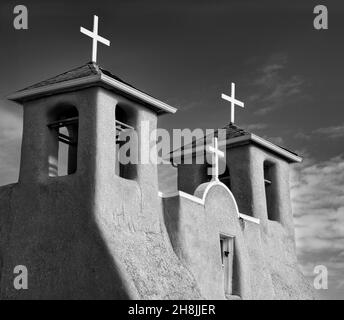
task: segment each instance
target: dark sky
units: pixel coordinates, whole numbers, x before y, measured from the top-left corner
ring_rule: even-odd
[[[20,31],[13,29],[13,9],[19,2],[1,0],[0,7],[1,70],[0,76],[0,162],[0,185],[16,181],[20,146],[21,114],[20,108],[5,101],[5,96],[9,93],[81,65],[91,60],[91,40],[79,32],[80,26],[92,29],[94,13],[99,16],[99,34],[112,41],[110,47],[99,45],[98,64],[140,89],[180,109],[176,115],[161,117],[159,125],[166,128],[218,128],[229,122],[230,106],[220,99],[221,92],[230,94],[230,82],[236,82],[237,98],[245,102],[245,108],[236,111],[237,124],[300,153],[306,160],[296,170],[293,179],[293,203],[297,229],[299,258],[311,279],[314,266],[322,263],[330,269],[330,289],[323,293],[324,298],[344,295],[344,246],[344,165],[343,141],[344,135],[344,90],[343,86],[344,56],[344,1],[279,0],[175,1],[152,0],[94,1],[56,1],[38,0],[25,2],[29,12],[29,29]],[[313,8],[320,3],[326,5],[329,11],[329,30],[316,31],[313,26]]]
[[[174,127],[221,127],[229,120],[229,109],[227,104],[219,98],[220,92],[229,92],[231,80],[236,82],[238,97],[246,101],[247,110],[240,110],[237,116],[238,122],[245,124],[260,122],[269,123],[266,134],[275,136],[277,127],[291,148],[302,149],[303,142],[293,138],[287,130],[310,132],[318,128],[331,126],[338,123],[344,98],[341,94],[343,45],[343,6],[340,1],[329,1],[329,31],[316,31],[313,27],[313,9],[317,1],[242,1],[101,1],[33,1],[27,4],[29,12],[29,31],[16,31],[13,27],[13,9],[17,1],[1,1],[1,33],[2,43],[0,57],[3,64],[0,76],[1,85],[0,94],[5,94],[87,62],[91,59],[91,41],[79,32],[79,27],[92,28],[93,14],[100,16],[100,34],[110,39],[112,43],[111,48],[101,46],[99,50],[99,64],[141,89],[181,109],[175,117],[162,120],[160,125]],[[280,76],[288,83],[280,83],[287,86],[291,80],[301,93],[290,96],[288,92],[280,92],[286,95],[279,103],[278,112],[269,112],[257,115],[258,111],[272,101],[255,98],[256,91],[263,91],[253,82],[264,75],[260,69],[274,63],[285,64]],[[336,148],[332,143],[321,146],[327,154],[336,154]]]

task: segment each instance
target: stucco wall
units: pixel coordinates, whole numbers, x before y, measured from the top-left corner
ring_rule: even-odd
[[[24,109],[24,131],[19,183],[0,188],[0,299],[7,299],[188,299],[225,299],[220,256],[219,239],[221,233],[235,237],[236,272],[235,293],[244,299],[299,298],[310,298],[309,287],[298,270],[294,245],[292,218],[290,207],[287,163],[278,161],[279,175],[275,183],[281,191],[276,208],[285,213],[279,222],[268,221],[266,209],[262,163],[270,156],[254,147],[237,148],[227,155],[232,166],[231,174],[237,186],[233,190],[234,198],[226,186],[203,184],[199,186],[193,181],[195,194],[202,202],[178,196],[162,200],[158,197],[157,167],[153,164],[137,165],[132,179],[126,180],[115,174],[116,157],[114,124],[116,104],[130,109],[133,124],[139,131],[144,119],[150,132],[156,128],[157,118],[155,113],[143,106],[101,88],[88,88],[26,102]],[[51,119],[52,109],[62,105],[76,106],[79,112],[79,142],[76,174],[63,177],[49,177],[51,149],[56,139],[47,126]],[[16,265],[26,265],[29,273],[29,290],[15,290],[13,286],[13,270]],[[261,225],[239,218],[235,197],[238,202],[240,212],[260,219]],[[195,170],[195,181],[202,175]],[[139,143],[148,140],[143,136]]]
[[[238,217],[238,213],[235,200],[228,189],[222,184],[205,183],[196,190],[194,196],[182,194],[164,198],[164,219],[175,252],[195,276],[202,293],[208,299],[225,299],[223,284],[223,272],[221,268],[219,234],[227,234],[235,237],[235,252],[238,263],[236,274],[237,285],[234,293],[244,299],[312,299],[314,295],[311,287],[301,273],[297,264],[294,241],[282,224],[274,221],[267,221],[268,227]]]
[[[273,221],[269,221],[269,234],[262,234],[263,241],[262,242],[266,262],[269,267],[269,271],[271,276],[274,290],[274,299],[315,299],[317,295],[312,285],[303,275],[298,265],[295,250],[295,242],[281,224]]]
[[[233,294],[237,295],[244,299],[257,298],[255,287],[252,281],[251,266],[249,246],[245,239],[243,230],[247,224],[252,224],[239,218],[236,204],[228,189],[224,185],[205,183],[196,190],[195,195],[200,199],[204,198],[204,204],[197,203],[191,199],[182,197],[165,198],[165,221],[175,251],[190,269],[195,276],[203,294],[207,299],[225,299],[223,272],[221,265],[220,244],[220,235],[234,236],[236,266],[235,277],[237,282],[233,284]],[[260,233],[254,233],[259,238],[254,241],[259,243]],[[250,226],[254,230],[256,226]],[[249,232],[247,227],[246,233]]]
[[[290,196],[289,175],[289,163],[285,160],[267,151],[252,144],[245,144],[228,148],[226,160],[227,158],[231,179],[231,189],[237,201],[240,212],[247,214],[260,219],[264,232],[268,232],[268,217],[264,179],[264,162],[268,161],[274,164],[276,174],[274,175],[273,186],[275,191],[274,198],[274,209],[277,213],[279,221],[290,236],[294,238],[294,227],[293,222]]]
[[[209,179],[207,170],[207,166],[203,164],[186,164],[182,163],[178,165],[178,190],[183,191],[189,194],[193,195],[199,185],[208,181]]]
[[[12,219],[11,210],[11,201],[13,186],[15,185],[4,186],[0,187],[0,284],[4,270],[3,268],[4,262],[4,252],[9,239],[11,224],[11,217]],[[1,295],[2,287],[0,286],[0,297]]]
[[[24,107],[24,134],[19,184],[0,188],[0,255],[2,263],[0,286],[2,299],[130,299],[137,298],[154,299],[198,299],[202,297],[193,276],[182,264],[173,251],[165,230],[161,224],[162,212],[158,196],[157,167],[152,165],[138,166],[135,180],[125,180],[115,175],[115,107],[117,103],[134,103],[98,87],[64,94],[60,94],[27,103]],[[52,140],[48,127],[50,110],[59,105],[74,105],[79,111],[78,167],[75,174],[63,177],[49,177],[49,157]],[[13,270],[16,265],[26,265],[29,275],[29,289],[17,291],[13,286]],[[151,131],[156,125],[156,115],[141,106],[137,114],[137,122],[147,118]]]

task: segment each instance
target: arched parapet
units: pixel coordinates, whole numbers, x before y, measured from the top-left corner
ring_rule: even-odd
[[[261,220],[240,212],[239,213],[237,202],[234,196],[231,192],[226,185],[219,181],[214,181],[212,182],[204,183],[199,186],[195,191],[194,195],[192,195],[182,191],[177,191],[169,193],[158,192],[158,196],[163,199],[167,199],[177,197],[184,199],[187,199],[201,206],[205,205],[206,198],[211,189],[215,186],[222,186],[229,196],[235,206],[235,210],[237,217],[246,221],[259,225]]]
[[[194,274],[203,295],[208,299],[232,299],[240,297],[242,299],[250,299],[252,296],[250,260],[248,248],[243,231],[243,226],[247,224],[241,220],[247,220],[248,216],[239,213],[237,203],[233,195],[226,185],[219,181],[211,181],[211,182],[200,184],[193,195],[180,191],[168,195],[159,193],[164,200],[164,220],[175,252]],[[249,223],[256,222],[260,221],[250,221]]]
[[[204,205],[206,200],[206,199],[211,189],[215,187],[219,187],[223,188],[229,197],[233,202],[235,208],[235,212],[239,219],[240,215],[238,207],[238,206],[233,194],[232,193],[225,184],[219,181],[213,181],[205,183],[204,183],[198,186],[194,193],[194,196],[201,199]]]

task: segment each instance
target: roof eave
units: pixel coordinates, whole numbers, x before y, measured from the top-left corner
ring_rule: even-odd
[[[137,99],[155,107],[159,109],[160,113],[171,113],[173,114],[177,112],[177,109],[163,102],[144,93],[132,87],[125,84],[104,74],[101,74],[101,82],[105,83],[118,90],[136,98]]]
[[[263,147],[287,160],[290,163],[298,163],[302,162],[302,157],[296,155],[258,136],[254,134],[249,133],[242,136],[237,137],[228,139],[225,141],[219,141],[219,147],[231,145],[241,144],[246,143],[252,142],[257,144],[262,147]],[[204,146],[202,145],[197,147],[193,150],[194,149],[181,150],[177,150],[173,152],[167,157],[164,159],[169,159],[173,161],[173,159],[178,159],[183,156],[185,158],[192,156],[197,156],[204,152]]]
[[[231,145],[239,143],[252,141],[260,146],[265,148],[274,153],[275,153],[284,158],[288,161],[292,163],[294,162],[298,163],[302,162],[302,157],[299,156],[270,142],[254,134],[250,134],[227,140],[227,145]]]
[[[57,92],[73,88],[83,87],[84,86],[98,84],[104,84],[108,86],[124,93],[157,109],[159,114],[166,113],[175,113],[177,109],[142,92],[125,84],[110,77],[104,74],[99,74],[66,81],[45,86],[37,88],[33,88],[22,91],[17,92],[6,97],[8,99],[15,102],[21,102],[43,95],[51,94]]]

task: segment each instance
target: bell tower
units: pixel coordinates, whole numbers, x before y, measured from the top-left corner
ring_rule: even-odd
[[[25,265],[29,271],[32,290],[18,292],[13,289],[10,273],[3,276],[5,297],[33,298],[39,295],[46,298],[125,298],[136,296],[131,287],[128,273],[123,273],[120,255],[127,251],[119,249],[123,241],[119,235],[135,231],[157,233],[160,229],[157,164],[149,161],[142,161],[142,154],[149,154],[155,142],[150,136],[157,126],[158,115],[177,112],[174,108],[138,90],[92,62],[17,92],[8,98],[23,105],[24,111],[23,135],[19,182],[12,197],[16,217],[12,227],[12,241],[5,256],[4,270],[13,270],[12,265],[5,264]],[[127,141],[120,138],[128,131],[133,138],[129,152],[137,162],[121,164],[121,148]],[[48,281],[42,281],[42,276],[56,272],[56,283],[53,275],[44,277]],[[37,247],[43,260],[36,255]]]
[[[102,69],[95,63],[91,62],[83,66],[27,88],[12,95],[8,98],[24,105],[24,120],[22,152],[19,181],[23,183],[28,182],[51,181],[61,175],[87,178],[96,181],[113,173],[129,180],[135,180],[139,184],[157,184],[157,175],[151,171],[147,178],[146,171],[141,165],[142,146],[149,147],[146,141],[152,131],[156,129],[158,115],[165,113],[173,113],[177,110],[134,88],[110,73]],[[123,145],[120,138],[123,132],[135,131],[131,145],[132,159],[136,159],[138,163],[125,165],[120,164],[119,145]],[[146,136],[140,136],[143,131]]]
[[[289,174],[289,168],[291,164],[301,162],[302,158],[290,151],[242,129],[231,123],[220,130],[225,132],[219,142],[225,152],[225,161],[220,162],[220,169],[219,180],[231,190],[237,202],[240,212],[260,220],[262,228],[267,232],[270,222],[279,222],[293,238],[294,232],[290,195]],[[170,159],[178,164],[178,189],[192,195],[200,184],[210,181],[208,172],[209,164],[197,164],[195,147],[197,143],[182,150],[176,150],[171,153]],[[192,164],[177,163],[181,156],[192,158]],[[209,140],[206,136],[198,145],[209,144]]]
[[[289,175],[290,164],[301,162],[302,158],[290,151],[274,144],[252,133],[246,131],[230,123],[226,128],[227,132],[226,163],[229,172],[230,188],[237,201],[239,209],[241,212],[260,220],[263,229],[268,231],[268,225],[272,222],[276,222],[282,225],[287,232],[293,237],[294,231],[290,194]]]

